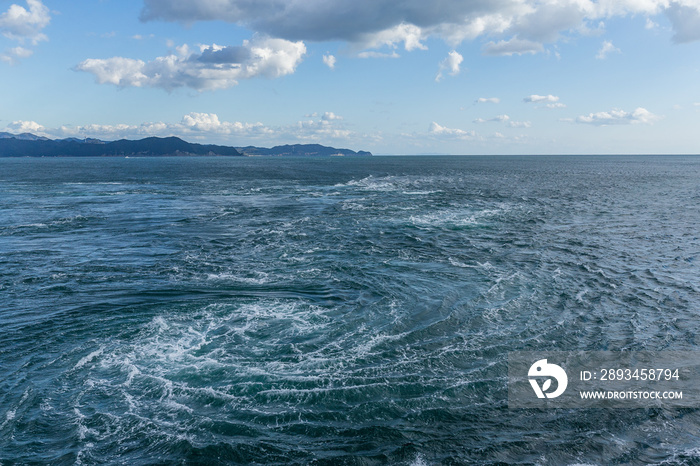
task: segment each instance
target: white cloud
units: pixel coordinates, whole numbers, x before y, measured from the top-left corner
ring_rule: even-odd
[[[332,70],[335,68],[336,59],[334,55],[329,54],[327,55],[323,55],[323,63],[327,66]]]
[[[534,54],[543,50],[543,46],[541,43],[529,40],[520,39],[514,37],[509,40],[503,40],[497,43],[492,41],[488,43],[484,46],[484,53],[487,55],[503,55],[510,56],[514,54],[521,55],[521,54],[530,53]]]
[[[199,53],[190,51],[187,45],[176,48],[176,52],[147,62],[123,57],[114,57],[106,59],[88,59],[77,65],[76,70],[92,73],[100,84],[112,84],[122,87],[154,87],[169,90],[182,87],[188,87],[198,90],[207,90],[222,89],[235,86],[239,80],[260,77],[274,78],[293,73],[307,51],[304,43],[256,36],[250,41],[244,41],[242,46],[220,46],[215,44],[200,46]]]
[[[550,94],[545,96],[534,94],[523,98],[524,102],[529,103],[555,103],[559,101],[559,97]]]
[[[537,104],[536,107],[539,108],[544,108],[553,109],[564,108],[567,106],[559,101],[559,97],[550,94],[548,95],[540,95],[534,94],[524,98],[523,101],[526,103],[532,103]]]
[[[49,24],[51,19],[48,8],[39,0],[27,0],[28,9],[16,4],[12,4],[7,11],[0,15],[0,30],[5,37],[22,42],[28,41],[35,45],[40,41],[47,40],[47,37],[41,31]]]
[[[509,123],[508,121],[508,126],[514,128],[530,128],[531,126],[531,122],[529,121],[510,121]]]
[[[13,64],[17,63],[18,59],[30,57],[33,53],[33,50],[29,49],[19,46],[13,48],[6,50],[4,54],[0,55],[0,61],[4,61]]]
[[[595,58],[601,60],[606,59],[609,54],[614,53],[621,53],[621,50],[614,46],[611,41],[604,41],[601,48]]]
[[[401,23],[391,28],[367,34],[362,34],[355,41],[357,47],[365,49],[374,48],[380,48],[386,46],[394,49],[403,41],[405,51],[411,51],[416,49],[427,50],[427,47],[420,41],[424,38],[421,28],[412,24]]]
[[[441,62],[439,66],[439,71],[435,79],[436,82],[439,82],[443,77],[443,71],[448,71],[450,76],[456,76],[460,71],[460,66],[463,61],[463,56],[454,50],[448,53],[448,57]]]
[[[510,120],[510,116],[504,114],[488,119],[478,118],[473,122],[476,123],[499,122],[505,122]]]
[[[477,103],[493,103],[497,104],[500,103],[500,99],[496,97],[488,98],[480,97],[474,102]]]
[[[31,121],[27,121],[19,120],[11,123],[6,127],[6,131],[17,134],[24,133],[31,133],[36,134],[43,135],[45,128],[37,122]]]
[[[483,11],[474,15],[455,16],[452,21],[446,21],[434,26],[429,30],[430,34],[441,38],[451,45],[456,46],[466,40],[473,40],[479,37],[487,35],[495,36],[504,34],[513,25],[513,19],[509,16],[515,13],[518,7],[511,4],[510,13],[494,8],[494,12]],[[466,2],[463,2],[462,6],[466,6]]]
[[[325,112],[321,118],[326,121],[339,120],[343,120],[343,117],[335,114],[332,112]]]
[[[125,87],[130,86],[140,87],[150,79],[143,72],[145,66],[145,62],[138,60],[121,57],[114,57],[109,59],[87,59],[78,65],[77,70],[93,73],[100,84],[108,83]]]
[[[358,53],[358,57],[361,58],[398,58],[401,56],[394,51],[391,53],[384,53],[372,51],[366,51]]]
[[[334,126],[330,120],[320,119],[322,120],[310,120],[300,121],[288,128],[280,128],[280,131],[285,132],[287,139],[296,139],[304,141],[335,140],[340,140],[349,138],[354,133],[341,127]]]
[[[599,126],[603,126],[625,124],[636,124],[640,123],[651,124],[658,120],[660,117],[650,112],[644,108],[640,107],[632,112],[628,112],[618,109],[603,112],[593,113],[586,115],[580,116],[575,120],[577,123],[588,124]]]
[[[433,136],[453,138],[462,139],[473,139],[477,134],[473,131],[466,131],[459,129],[455,129],[442,126],[435,122],[432,122],[429,128],[429,133]]]
[[[186,128],[198,131],[216,131],[222,128],[222,125],[217,115],[208,113],[199,113],[193,112],[183,116],[182,123]]]
[[[16,4],[12,4],[9,9],[0,15],[0,33],[7,38],[18,42],[23,45],[8,49],[4,53],[0,55],[0,61],[4,61],[11,64],[15,64],[19,59],[28,57],[34,54],[32,50],[23,46],[27,43],[35,46],[41,41],[48,40],[47,36],[41,31],[49,24],[51,19],[48,8],[39,0],[27,0],[27,5],[28,9]]]

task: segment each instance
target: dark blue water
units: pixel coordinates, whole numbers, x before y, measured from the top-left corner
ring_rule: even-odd
[[[105,464],[547,464],[700,464],[700,411],[693,409],[626,409],[516,410],[507,408],[507,352],[518,350],[699,350],[700,317],[700,158],[688,157],[340,157],[324,159],[248,158],[0,159],[0,463]]]

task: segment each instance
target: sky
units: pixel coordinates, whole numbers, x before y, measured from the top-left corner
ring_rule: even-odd
[[[0,0],[0,131],[15,133],[29,132],[52,138],[138,139],[151,136],[177,136],[189,141],[237,146],[315,143],[382,154],[555,154],[700,153],[700,0],[81,0]]]

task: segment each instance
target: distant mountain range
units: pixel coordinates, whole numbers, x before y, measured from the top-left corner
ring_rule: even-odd
[[[101,156],[234,156],[371,156],[371,152],[361,151],[357,152],[346,149],[340,149],[314,144],[283,145],[270,148],[263,148],[251,146],[237,148],[228,146],[189,143],[177,137],[151,137],[139,140],[104,141],[90,138],[84,139],[71,138],[54,140],[29,133],[15,134],[0,132],[0,157],[14,157]]]
[[[250,146],[242,147],[235,148],[244,155],[249,156],[371,156],[372,154],[366,151],[354,151],[347,149],[338,149],[317,144],[297,144],[293,145],[286,145],[276,146],[272,148],[265,148]]]

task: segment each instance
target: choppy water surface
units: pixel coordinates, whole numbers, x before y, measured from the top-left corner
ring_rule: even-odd
[[[641,464],[700,464],[700,411],[692,409],[584,410],[515,410],[507,408],[507,352],[518,350],[698,350],[700,322],[700,158],[686,157],[376,157],[372,158],[286,159],[262,158],[0,159],[0,463],[74,464],[264,463],[335,464]]]

